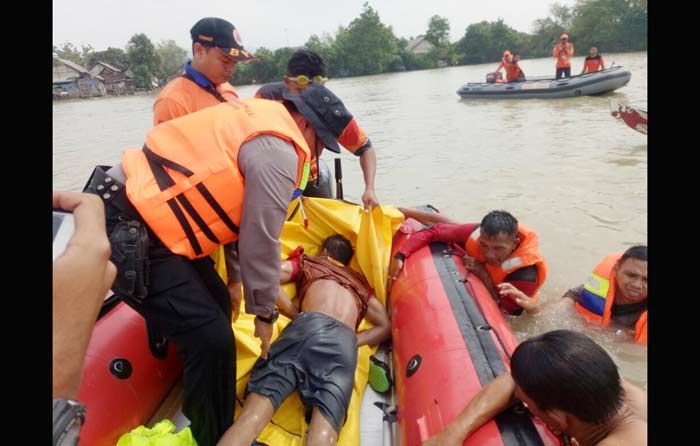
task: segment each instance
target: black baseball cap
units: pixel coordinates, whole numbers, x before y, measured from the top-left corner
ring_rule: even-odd
[[[221,18],[209,17],[200,20],[191,28],[190,33],[193,42],[199,42],[203,44],[217,47],[227,55],[235,60],[240,62],[253,60],[257,59],[252,54],[245,50],[242,44],[242,39],[238,31],[233,24]]]
[[[313,83],[311,87],[304,89],[297,95],[285,88],[282,95],[284,100],[291,101],[306,119],[310,122],[317,134],[323,142],[326,148],[336,153],[341,153],[337,140],[352,120],[353,116],[338,97],[323,85]]]

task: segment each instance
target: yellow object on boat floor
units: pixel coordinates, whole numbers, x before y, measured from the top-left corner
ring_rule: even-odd
[[[179,432],[174,434],[176,427],[171,421],[166,419],[157,423],[153,428],[148,428],[144,426],[140,426],[134,429],[130,432],[121,436],[118,441],[117,446],[197,446],[197,443],[192,434],[189,427],[184,428]]]
[[[351,241],[356,251],[350,266],[363,274],[374,289],[376,297],[384,303],[386,299],[386,280],[391,251],[392,238],[403,220],[403,215],[393,206],[376,207],[372,212],[366,212],[359,206],[343,201],[318,198],[304,198],[303,206],[310,225],[305,229],[301,211],[294,212],[298,202],[294,201],[290,206],[288,217],[292,214],[291,220],[285,223],[282,234],[282,259],[286,258],[297,246],[301,245],[309,256],[317,254],[322,241],[330,235],[341,234]],[[277,446],[302,446],[308,427],[305,421],[305,410],[297,392],[293,392],[281,406],[257,440],[261,443]],[[239,319],[233,325],[236,339],[237,359],[237,400],[236,417],[240,414],[244,393],[252,368],[260,353],[260,340],[254,336],[253,316],[245,313],[242,307]],[[354,446],[360,444],[360,408],[369,373],[369,356],[375,352],[377,347],[361,346],[358,351],[358,363],[355,375],[355,382],[346,422],[339,435],[338,446]],[[273,341],[291,320],[281,315],[274,326]],[[296,296],[294,283],[284,287],[289,296]],[[369,328],[368,322],[363,321],[358,330]]]

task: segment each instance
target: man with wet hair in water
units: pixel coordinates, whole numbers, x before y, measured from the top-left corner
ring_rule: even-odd
[[[240,416],[219,442],[219,446],[248,446],[261,432],[285,399],[297,388],[304,405],[313,407],[307,440],[308,445],[331,445],[336,443],[339,432],[345,422],[353,388],[359,346],[378,344],[389,338],[391,327],[386,308],[374,295],[364,276],[348,267],[353,255],[352,243],[341,235],[334,235],[324,240],[318,256],[307,256],[299,246],[281,266],[281,283],[296,282],[301,314],[281,288],[277,306],[293,320],[272,344],[267,359],[260,359],[256,362],[246,389],[247,397]],[[373,328],[356,332],[363,318],[372,324]]]
[[[500,375],[483,388],[467,405],[460,415],[438,435],[423,443],[423,446],[459,446],[482,425],[513,405],[522,402],[532,414],[547,424],[552,432],[568,439],[568,444],[576,446],[643,446],[647,444],[647,409],[646,392],[621,378],[616,365],[606,351],[587,336],[577,332],[566,330],[555,330],[526,340],[514,350],[511,360],[511,371]],[[547,366],[533,367],[534,364]]]
[[[647,281],[647,246],[640,245],[631,247],[623,253],[616,253],[608,255],[595,267],[584,284],[567,291],[558,305],[565,306],[575,305],[576,310],[591,322],[608,326],[614,325],[633,330],[635,343],[647,344],[647,304],[648,300]]]
[[[413,218],[424,224],[432,226],[412,234],[392,260],[389,271],[389,280],[393,281],[402,268],[405,260],[414,252],[432,242],[443,242],[456,244],[460,251],[466,251],[463,259],[465,267],[480,279],[504,312],[514,315],[520,315],[524,309],[530,311],[537,308],[537,292],[546,279],[547,266],[539,248],[539,242],[536,233],[518,222],[511,213],[501,210],[495,210],[487,214],[480,223],[459,224],[438,213],[420,211],[415,209],[399,208],[406,218]]]

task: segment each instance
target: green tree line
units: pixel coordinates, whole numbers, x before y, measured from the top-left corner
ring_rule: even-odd
[[[530,33],[517,31],[509,26],[501,19],[470,24],[456,42],[450,42],[450,26],[448,18],[435,15],[428,20],[424,37],[433,46],[426,54],[415,54],[409,46],[412,39],[400,38],[395,35],[391,26],[382,23],[378,12],[366,2],[360,15],[345,26],[340,26],[334,34],[312,35],[303,46],[321,54],[325,59],[330,77],[344,77],[433,68],[444,66],[498,62],[505,48],[518,53],[524,58],[548,57],[562,32],[568,32],[580,55],[593,45],[604,53],[647,50],[647,0],[578,0],[572,7],[555,3],[550,8],[550,16],[535,20]],[[134,75],[137,87],[150,89],[154,85],[161,86],[174,74],[186,59],[188,51],[179,47],[171,40],[154,45],[145,34],[135,34],[123,50],[118,48],[96,51],[89,45],[78,49],[68,42],[59,48],[54,47],[54,53],[89,68],[98,60],[123,68],[129,67]],[[258,61],[239,64],[231,82],[235,85],[269,82],[282,79],[285,74],[287,61],[296,48],[287,47],[273,50],[262,47],[254,51]]]
[[[501,19],[470,24],[459,40],[450,43],[450,26],[448,18],[435,15],[430,18],[424,36],[434,47],[425,54],[415,54],[409,47],[410,39],[396,37],[391,27],[381,22],[378,12],[367,3],[364,4],[362,13],[345,27],[340,27],[334,34],[312,35],[304,46],[321,54],[326,61],[330,77],[343,77],[432,68],[443,66],[498,62],[505,48],[518,53],[524,58],[548,57],[563,31],[568,33],[581,54],[593,45],[604,52],[639,51],[647,49],[647,0],[578,0],[572,7],[554,3],[550,8],[550,16],[533,21],[532,33],[520,32],[510,27]],[[273,51],[261,47],[255,54],[260,60],[256,63],[241,64],[232,80],[235,84],[262,83],[281,79],[285,74],[286,62],[293,49],[283,48]]]
[[[88,69],[92,68],[97,62],[103,62],[122,70],[130,70],[134,77],[134,83],[136,87],[150,90],[154,87],[164,86],[170,76],[177,72],[182,66],[187,57],[187,51],[177,45],[174,40],[164,40],[156,45],[143,33],[133,35],[124,49],[110,47],[102,51],[95,51],[91,45],[82,45],[80,50],[68,41],[59,47],[53,45],[53,53],[59,58],[71,61]]]

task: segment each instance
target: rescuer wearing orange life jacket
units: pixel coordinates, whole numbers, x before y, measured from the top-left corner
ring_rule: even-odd
[[[520,81],[525,79],[525,75],[518,63],[520,59],[519,55],[511,53],[509,50],[504,51],[503,56],[501,63],[495,71],[495,73],[499,73],[501,68],[505,69],[506,75],[505,83],[513,82]],[[496,82],[500,82],[497,79]]]
[[[143,148],[125,150],[121,164],[107,170],[101,166],[95,169],[86,190],[100,196],[104,200],[107,226],[117,278],[112,288],[116,295],[141,314],[156,331],[175,343],[184,360],[184,390],[183,413],[190,420],[193,434],[200,446],[213,446],[233,422],[236,385],[236,356],[234,335],[231,324],[232,303],[209,255],[220,245],[238,240],[241,259],[240,267],[245,295],[247,313],[255,314],[255,334],[262,339],[262,357],[266,357],[275,320],[279,281],[280,235],[290,200],[300,195],[308,178],[310,151],[298,128],[284,107],[272,101],[252,99],[216,105],[160,124],[149,131]]]
[[[390,282],[394,279],[403,266],[404,261],[414,252],[433,241],[452,243],[465,250],[464,265],[482,281],[492,296],[506,313],[520,315],[524,309],[529,311],[537,308],[537,292],[544,282],[547,274],[547,266],[539,248],[539,241],[536,233],[518,222],[511,214],[505,211],[492,211],[483,218],[480,224],[458,224],[438,213],[420,211],[413,209],[399,208],[406,218],[413,218],[424,224],[434,224],[432,227],[413,233],[391,261],[389,272]]]
[[[281,101],[288,110],[304,135],[311,151],[311,170],[308,187],[304,191],[304,196],[331,198],[318,186],[319,170],[318,161],[322,152],[326,148],[336,153],[340,153],[340,144],[359,158],[365,184],[362,201],[366,211],[379,204],[374,189],[374,184],[376,169],[376,153],[369,138],[340,99],[323,85],[327,80],[325,62],[319,54],[306,49],[300,49],[293,54],[287,64],[287,73],[283,82],[270,83],[260,88],[254,96],[266,99]],[[320,107],[326,109],[327,113],[318,113]]]
[[[237,63],[256,60],[253,55],[244,49],[239,31],[229,22],[220,18],[211,17],[198,20],[190,31],[193,58],[182,66],[184,73],[167,84],[159,94],[153,106],[153,121],[154,125],[212,106],[225,102],[238,100],[239,96],[236,90],[228,81],[235,72]],[[240,273],[238,265],[240,259],[234,242],[225,248],[226,265],[229,293],[234,306],[239,305],[242,297]]]
[[[614,323],[634,330],[634,342],[642,344],[647,344],[647,304],[648,300],[647,283],[647,246],[633,246],[623,253],[616,253],[608,255],[596,266],[585,283],[579,287],[571,289],[564,294],[564,301],[569,302],[573,301],[577,311],[586,317],[590,322],[609,326]]]
[[[589,51],[588,56],[585,58],[583,68],[581,74],[589,73],[593,73],[605,69],[605,65],[604,60],[598,51],[597,47],[591,47]]]

